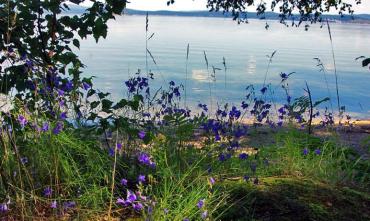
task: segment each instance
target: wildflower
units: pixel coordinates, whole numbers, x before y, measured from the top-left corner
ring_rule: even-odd
[[[243,101],[241,106],[243,109],[247,109],[249,107],[249,103],[248,105],[245,101]]]
[[[166,214],[167,215],[169,211],[166,207],[164,210],[165,215]]]
[[[117,204],[126,205],[127,204],[125,200],[121,198],[118,198],[116,202]]]
[[[246,181],[249,181],[250,178],[249,175],[246,175],[242,178]]]
[[[304,148],[303,151],[303,155],[306,155],[304,156],[308,155],[309,151],[307,148]]]
[[[57,204],[56,200],[55,200],[51,202],[50,208],[55,209],[57,208]]]
[[[109,148],[108,151],[109,156],[113,157],[115,154],[115,150],[113,148]]]
[[[63,125],[64,127],[63,122],[59,122],[61,121],[57,122],[56,126],[54,127],[53,132],[56,136],[57,135],[63,130]]]
[[[67,113],[66,112],[62,112],[59,117],[60,117],[61,120],[63,120],[67,119]]]
[[[204,201],[206,200],[202,199],[198,201],[197,206],[200,210],[204,205]]]
[[[188,218],[184,218],[183,221],[190,221],[190,219]]]
[[[321,150],[319,149],[317,149],[314,151],[316,155],[320,155],[321,154]]]
[[[139,175],[138,177],[138,181],[141,182],[145,182],[146,178],[145,175]]]
[[[48,122],[44,122],[41,129],[42,132],[47,132],[49,129],[49,123]]]
[[[223,162],[226,161],[226,158],[224,154],[222,153],[218,156],[219,160],[219,161]]]
[[[26,157],[22,157],[21,159],[21,163],[24,165],[28,163],[28,158]]]
[[[217,133],[215,136],[215,141],[220,141],[221,139],[220,135]]]
[[[22,128],[24,128],[28,122],[26,118],[22,115],[19,115],[18,117],[18,121]]]
[[[87,89],[91,88],[91,85],[85,82],[84,83],[83,81],[82,86],[84,89],[85,90],[89,90]]]
[[[122,148],[122,144],[121,143],[117,143],[116,147],[117,147],[118,150],[121,150]]]
[[[215,179],[212,177],[210,177],[209,180],[210,184],[213,185],[215,184]]]
[[[149,206],[147,210],[147,211],[150,216],[153,212],[153,207],[151,206]]]
[[[202,219],[206,219],[208,214],[207,210],[206,210],[204,211],[203,211],[201,215]]]
[[[127,190],[127,202],[132,203],[137,200],[137,195],[136,197],[135,193],[131,192],[132,191]]]
[[[239,154],[239,159],[244,160],[246,160],[247,159],[249,155],[246,153],[243,153]]]
[[[126,180],[128,179],[123,179],[125,178],[121,179],[121,183],[120,181],[121,185],[126,186],[127,186],[128,181]]]
[[[43,192],[43,195],[46,197],[50,197],[52,194],[52,189],[50,187],[46,187]]]
[[[57,89],[58,96],[62,97],[62,95],[63,97],[65,92],[63,90]]]
[[[139,202],[135,204],[133,204],[133,206],[134,210],[139,211],[141,211],[143,209],[143,205]]]
[[[6,203],[2,203],[1,205],[0,203],[0,212],[4,213],[8,211],[9,209],[7,204]]]
[[[65,209],[67,209],[74,208],[76,205],[77,204],[73,201],[67,201],[69,202],[65,202],[63,205]]]
[[[138,159],[139,163],[146,165],[150,165],[151,162],[150,157],[147,153],[141,153],[140,155],[139,153]]]
[[[65,83],[65,87],[64,87],[66,91],[71,91],[73,88],[73,82],[68,80],[66,84]]]
[[[144,138],[146,135],[145,131],[140,131],[138,134],[138,135],[140,139],[144,139]]]

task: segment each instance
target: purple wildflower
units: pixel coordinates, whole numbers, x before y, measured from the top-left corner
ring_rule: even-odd
[[[55,200],[51,202],[50,208],[55,209],[57,208],[57,204],[56,200]]]
[[[126,203],[127,204],[125,200],[121,198],[118,198],[116,202],[118,204],[125,205],[126,207]]]
[[[18,117],[18,121],[22,128],[24,128],[28,122],[26,118],[22,115],[19,115]]]
[[[135,204],[133,204],[133,206],[134,210],[139,211],[141,211],[143,209],[143,205],[139,202]]]
[[[213,185],[215,184],[215,179],[212,177],[210,177],[209,180],[210,184]]]
[[[9,209],[7,204],[6,203],[2,203],[1,205],[0,203],[0,212],[3,213],[7,212]]]
[[[145,175],[139,175],[138,178],[138,182],[145,182],[146,178]]]
[[[150,165],[151,162],[150,157],[148,154],[143,152],[144,153],[140,153],[138,157],[139,164],[140,163],[146,165]]]
[[[63,120],[67,119],[67,113],[66,112],[62,112],[59,117],[60,117],[61,120]]]
[[[321,154],[321,150],[319,149],[317,149],[314,151],[316,155],[320,155]]]
[[[28,163],[28,158],[26,157],[22,157],[21,159],[21,163],[24,165]]]
[[[121,150],[122,148],[122,144],[121,143],[117,143],[116,147],[117,147],[118,150]]]
[[[49,129],[49,123],[48,122],[44,122],[41,129],[42,132],[47,132]]]
[[[244,160],[246,160],[247,159],[249,155],[246,153],[243,153],[239,154],[239,159]]]
[[[204,205],[204,201],[206,200],[202,199],[198,201],[197,206],[200,210]]]
[[[57,122],[56,126],[54,127],[53,132],[56,136],[57,135],[63,130],[63,126],[64,126],[63,122],[59,122],[61,121]]]
[[[208,214],[207,210],[206,210],[204,211],[203,211],[201,215],[202,219],[206,219]]]
[[[123,179],[125,178],[121,179],[121,183],[120,181],[121,185],[126,186],[127,186],[128,182],[127,179]]]
[[[138,135],[140,139],[144,139],[146,135],[145,131],[140,131],[138,134]]]
[[[91,85],[85,82],[83,82],[82,85],[85,91],[86,90],[87,90],[91,88]]]
[[[65,202],[63,205],[65,209],[67,209],[74,208],[76,205],[77,204],[73,201],[67,201],[69,202]]]
[[[43,192],[43,195],[46,197],[50,197],[52,194],[52,189],[50,187],[46,187]]]
[[[136,197],[135,193],[131,192],[132,191],[127,190],[127,202],[132,203],[137,200],[137,195]]]
[[[308,155],[309,151],[307,148],[304,148],[303,151],[303,155],[306,155],[304,156]]]

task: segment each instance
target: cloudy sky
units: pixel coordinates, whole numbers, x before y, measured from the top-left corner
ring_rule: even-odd
[[[202,10],[206,10],[206,4],[207,0],[174,0],[177,2],[173,5],[169,6],[166,5],[167,0],[129,0],[131,3],[128,4],[128,8],[148,11],[159,10],[168,10],[179,11]],[[362,0],[362,4],[354,7],[356,13],[365,13],[370,14],[370,0]],[[349,3],[353,3],[355,1],[353,0],[346,0],[345,2]],[[272,1],[270,0],[266,0],[266,2]],[[253,11],[252,7],[249,11]]]

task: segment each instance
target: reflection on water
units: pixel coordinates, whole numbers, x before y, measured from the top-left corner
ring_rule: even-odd
[[[186,76],[186,50],[188,42],[190,46],[187,89],[188,103],[194,104],[199,101],[209,102],[209,84],[208,73],[212,74],[212,66],[223,69],[216,72],[216,82],[211,84],[213,99],[220,101],[226,101],[238,104],[245,95],[244,90],[247,85],[252,84],[259,90],[263,82],[268,62],[266,55],[270,55],[273,51],[277,51],[272,61],[268,75],[267,82],[271,82],[272,88],[276,88],[275,96],[276,102],[283,102],[283,92],[279,86],[281,72],[290,73],[295,71],[290,80],[290,91],[295,98],[304,94],[305,80],[309,85],[315,100],[336,94],[335,89],[334,67],[327,29],[313,25],[307,33],[303,28],[287,28],[275,21],[270,21],[270,30],[265,30],[265,21],[251,20],[249,24],[238,25],[230,19],[214,18],[167,17],[154,16],[149,18],[149,31],[155,33],[154,37],[148,42],[148,47],[156,61],[157,65],[148,57],[148,68],[155,73],[156,78],[152,84],[153,89],[159,88],[171,80],[184,84]],[[145,17],[139,16],[123,16],[109,24],[109,30],[107,39],[102,39],[97,45],[93,39],[84,40],[81,45],[80,57],[87,66],[85,76],[96,75],[95,84],[101,90],[111,92],[114,99],[118,99],[124,92],[124,81],[140,68],[144,73],[146,69],[145,46]],[[370,26],[359,24],[339,24],[331,24],[337,68],[341,101],[346,107],[347,111],[361,113],[363,117],[370,117],[370,95],[369,91],[370,73],[366,68],[362,68],[360,62],[353,60],[359,56],[369,54],[370,48]],[[316,65],[315,57],[320,58],[324,64],[327,71],[328,84],[330,88],[330,95],[327,89],[324,75]],[[227,67],[225,88],[225,74],[223,67],[223,57],[225,57]],[[204,51],[206,51],[209,64],[209,73],[204,58]],[[331,97],[334,102],[336,97]]]
[[[203,82],[207,82],[209,81],[208,74],[207,70],[192,70],[192,79],[196,81]]]

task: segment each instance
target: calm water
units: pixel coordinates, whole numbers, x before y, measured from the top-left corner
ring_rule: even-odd
[[[186,52],[187,44],[190,44],[187,91],[188,91],[188,103],[195,105],[198,101],[209,102],[209,95],[208,74],[203,52],[206,51],[210,67],[208,71],[212,72],[212,66],[223,69],[222,58],[226,57],[227,69],[226,89],[223,70],[216,71],[216,81],[212,86],[213,99],[222,102],[228,101],[238,105],[245,94],[245,87],[250,84],[255,84],[256,88],[260,89],[263,82],[268,62],[267,56],[276,50],[267,78],[267,82],[272,83],[272,88],[276,88],[275,99],[279,102],[283,102],[283,91],[278,86],[281,72],[297,72],[290,77],[291,92],[294,98],[304,94],[305,81],[307,81],[315,99],[322,98],[330,96],[327,90],[324,74],[320,72],[314,57],[320,57],[327,69],[327,77],[333,104],[336,104],[334,68],[328,31],[326,27],[312,26],[307,33],[301,28],[287,28],[274,21],[269,22],[270,30],[265,30],[265,21],[251,20],[249,24],[238,25],[229,19],[214,18],[165,17],[152,16],[149,23],[149,31],[155,33],[148,46],[156,61],[156,66],[148,56],[149,69],[154,72],[156,78],[153,83],[153,87],[157,88],[172,80],[179,83],[185,83]],[[124,16],[109,24],[108,37],[97,44],[93,39],[84,40],[81,46],[80,57],[87,67],[85,72],[87,76],[96,75],[95,86],[101,90],[111,92],[113,100],[125,96],[124,82],[140,68],[144,73],[146,69],[145,46],[145,16]],[[365,118],[370,117],[370,70],[361,67],[360,61],[355,61],[356,56],[369,55],[370,49],[370,25],[354,24],[331,24],[341,99],[342,104],[346,106],[347,111],[358,117]]]

